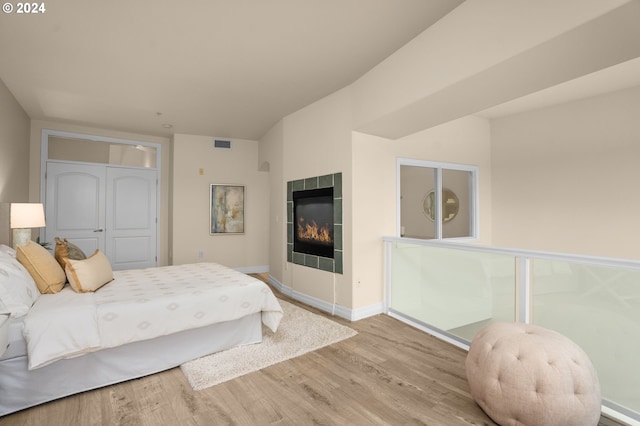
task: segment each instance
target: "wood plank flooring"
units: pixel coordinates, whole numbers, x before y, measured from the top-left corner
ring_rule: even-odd
[[[304,355],[201,391],[193,391],[179,368],[55,401],[0,418],[0,425],[186,425],[447,425],[495,425],[471,399],[464,369],[466,352],[385,315],[379,315],[352,323],[308,307],[277,294],[282,298],[358,330],[357,336]],[[613,421],[603,418],[600,425],[615,425]]]

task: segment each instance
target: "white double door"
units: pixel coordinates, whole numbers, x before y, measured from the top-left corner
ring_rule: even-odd
[[[63,162],[47,161],[45,205],[46,217],[45,241],[53,243],[55,237],[66,238],[80,248],[88,256],[100,249],[108,258],[114,270],[143,268],[157,266],[157,171],[149,169],[121,167],[96,164],[82,164]]]

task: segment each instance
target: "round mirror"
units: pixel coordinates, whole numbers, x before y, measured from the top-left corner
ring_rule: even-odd
[[[459,200],[456,194],[451,190],[443,188],[442,191],[442,220],[444,224],[455,218],[459,210]],[[435,191],[432,190],[426,194],[423,200],[423,211],[425,215],[429,220],[434,221],[436,216],[435,201]]]

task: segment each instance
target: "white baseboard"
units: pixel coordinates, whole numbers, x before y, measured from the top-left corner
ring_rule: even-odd
[[[354,310],[352,309],[318,299],[296,291],[280,282],[270,275],[269,282],[279,291],[285,295],[293,299],[301,302],[323,311],[351,321],[355,321],[379,314],[384,312],[384,307],[382,303],[372,305]]]

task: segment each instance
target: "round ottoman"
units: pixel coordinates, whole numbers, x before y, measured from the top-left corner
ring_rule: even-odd
[[[520,323],[494,323],[483,328],[473,339],[466,361],[466,371],[472,398],[499,425],[548,425],[579,426],[598,425],[601,408],[601,394],[597,374],[589,358],[579,346],[561,334],[538,326]]]

